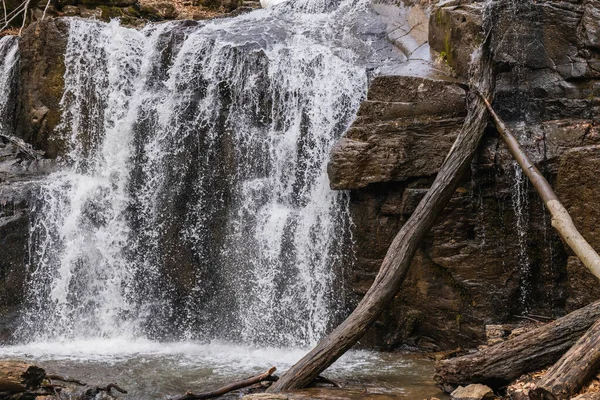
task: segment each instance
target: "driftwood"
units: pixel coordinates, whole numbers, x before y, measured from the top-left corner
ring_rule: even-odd
[[[469,167],[478,146],[488,119],[486,107],[482,100],[476,96],[468,94],[468,114],[462,129],[438,173],[434,182],[411,216],[394,239],[387,252],[379,272],[370,288],[351,315],[313,349],[285,373],[268,391],[274,392],[290,390],[306,387],[322,372],[353,346],[376,320],[398,291],[405,278],[414,254],[435,222],[437,216],[448,203]],[[482,47],[482,55],[478,64],[474,64],[473,75],[474,85],[489,95],[492,88],[490,57],[486,50],[489,34]]]
[[[0,363],[0,392],[9,393],[16,393],[25,392],[31,389],[39,388],[42,384],[45,378],[45,372],[43,369],[28,363],[12,361],[4,361]]]
[[[232,391],[247,387],[261,382],[267,380],[271,381],[270,376],[276,371],[276,367],[272,367],[267,371],[262,374],[240,381],[230,384],[210,392],[195,394],[191,392],[169,398],[168,400],[194,400],[209,399],[219,397]]]
[[[600,321],[597,321],[553,367],[549,369],[544,377],[538,382],[534,391],[537,399],[560,400],[564,400],[569,399],[578,392],[581,388],[597,371],[600,366]]]
[[[46,377],[47,379],[52,380],[59,381],[67,383],[74,383],[81,386],[87,386],[87,384],[79,380],[71,378],[64,377],[60,375],[54,374],[47,374]]]
[[[61,399],[61,393],[68,393],[64,397],[69,399],[90,400],[95,398],[98,393],[103,392],[110,393],[111,389],[124,393],[128,392],[114,383],[103,386],[89,387],[78,394],[74,393],[72,387],[55,384],[56,381],[75,384],[81,386],[89,386],[84,383],[76,379],[66,378],[59,375],[47,374],[43,368],[23,362],[13,361],[0,361],[0,398],[35,398],[39,396],[47,396],[47,398],[52,398]]]
[[[447,360],[440,361],[436,365],[435,379],[446,392],[455,386],[473,383],[482,383],[494,388],[500,387],[510,382],[525,373],[541,369],[554,363],[600,318],[600,300],[556,320],[527,332],[514,338],[475,353]]]

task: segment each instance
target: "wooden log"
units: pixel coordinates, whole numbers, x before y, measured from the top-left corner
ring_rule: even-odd
[[[45,372],[43,369],[25,362],[11,361],[0,361],[0,392],[11,393],[16,393],[25,392],[30,389],[38,388],[42,383],[45,378]]]
[[[597,371],[600,366],[600,321],[597,321],[560,359],[558,362],[554,364],[540,380],[537,384],[534,390],[534,399],[555,400],[564,400],[569,399],[579,391],[583,386]]]
[[[462,129],[449,152],[430,189],[394,239],[387,252],[381,267],[372,285],[350,316],[285,373],[269,388],[270,392],[286,391],[305,387],[356,343],[377,319],[396,294],[405,278],[414,254],[461,182],[465,172],[468,170],[481,138],[488,119],[486,107],[482,99],[470,94],[468,98],[468,114]],[[474,64],[472,77],[475,85],[489,95],[493,87],[491,59],[486,51],[489,34],[482,47],[482,54],[479,62]]]
[[[494,388],[498,388],[510,382],[525,373],[541,369],[554,363],[600,318],[600,300],[556,320],[514,338],[475,353],[452,359],[439,361],[436,365],[435,379],[446,392],[455,386],[473,383],[482,383]]]
[[[210,392],[194,394],[195,393],[190,392],[180,395],[168,398],[168,400],[194,400],[209,399],[219,397],[232,391],[247,387],[261,382],[268,379],[276,370],[276,367],[272,367],[267,371],[262,374],[240,381],[230,384]]]

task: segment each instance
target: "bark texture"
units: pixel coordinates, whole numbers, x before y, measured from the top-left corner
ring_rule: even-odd
[[[594,374],[600,366],[600,321],[597,321],[553,367],[549,369],[547,373],[537,384],[534,392],[537,399],[560,400],[569,399],[578,392],[581,388]]]
[[[497,388],[510,382],[525,373],[543,368],[556,362],[600,317],[600,300],[552,322],[511,339],[476,353],[438,362],[436,367],[435,379],[445,390],[449,390],[453,387],[473,383],[481,383]]]

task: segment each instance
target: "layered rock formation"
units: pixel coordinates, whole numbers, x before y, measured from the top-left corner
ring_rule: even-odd
[[[510,321],[528,313],[556,316],[598,298],[597,282],[574,258],[569,256],[551,226],[546,212],[490,126],[471,171],[416,256],[402,289],[388,312],[372,330],[367,341],[391,348],[404,344],[433,348],[471,345],[482,338],[485,324]],[[600,95],[597,66],[599,55],[598,19],[599,1],[567,2],[554,1],[528,2],[495,1],[485,19],[482,3],[448,2],[432,11],[429,21],[429,42],[435,54],[449,65],[457,80],[466,80],[471,56],[483,39],[481,26],[484,20],[493,26],[490,41],[498,75],[494,106],[517,134],[527,151],[553,184],[581,230],[596,248],[600,247],[594,233],[597,210],[596,177],[600,171],[596,168]],[[358,298],[367,290],[394,236],[419,201],[447,153],[460,126],[462,88],[451,82],[441,82],[438,77],[393,76],[376,77],[354,125],[333,151],[329,168],[333,188],[352,190],[351,208],[354,216],[357,263],[352,275],[352,286]]]

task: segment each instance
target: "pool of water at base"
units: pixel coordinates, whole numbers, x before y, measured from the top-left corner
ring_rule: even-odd
[[[276,366],[279,373],[285,371],[305,354],[308,349],[270,348],[255,348],[220,342],[206,344],[193,342],[163,343],[145,340],[104,340],[49,342],[0,347],[0,360],[15,359],[34,363],[44,368],[49,372],[71,377],[96,385],[105,385],[114,381],[127,390],[128,394],[119,397],[130,400],[143,400],[164,399],[168,396],[183,393],[189,390],[200,392],[211,390],[224,384],[266,371],[272,366]],[[291,398],[339,399],[427,399],[431,397],[446,399],[433,382],[433,362],[424,356],[407,353],[382,353],[358,350],[349,352],[326,371],[325,376],[343,383],[344,389],[311,389],[299,392]],[[232,394],[228,398],[237,398],[240,394]]]

